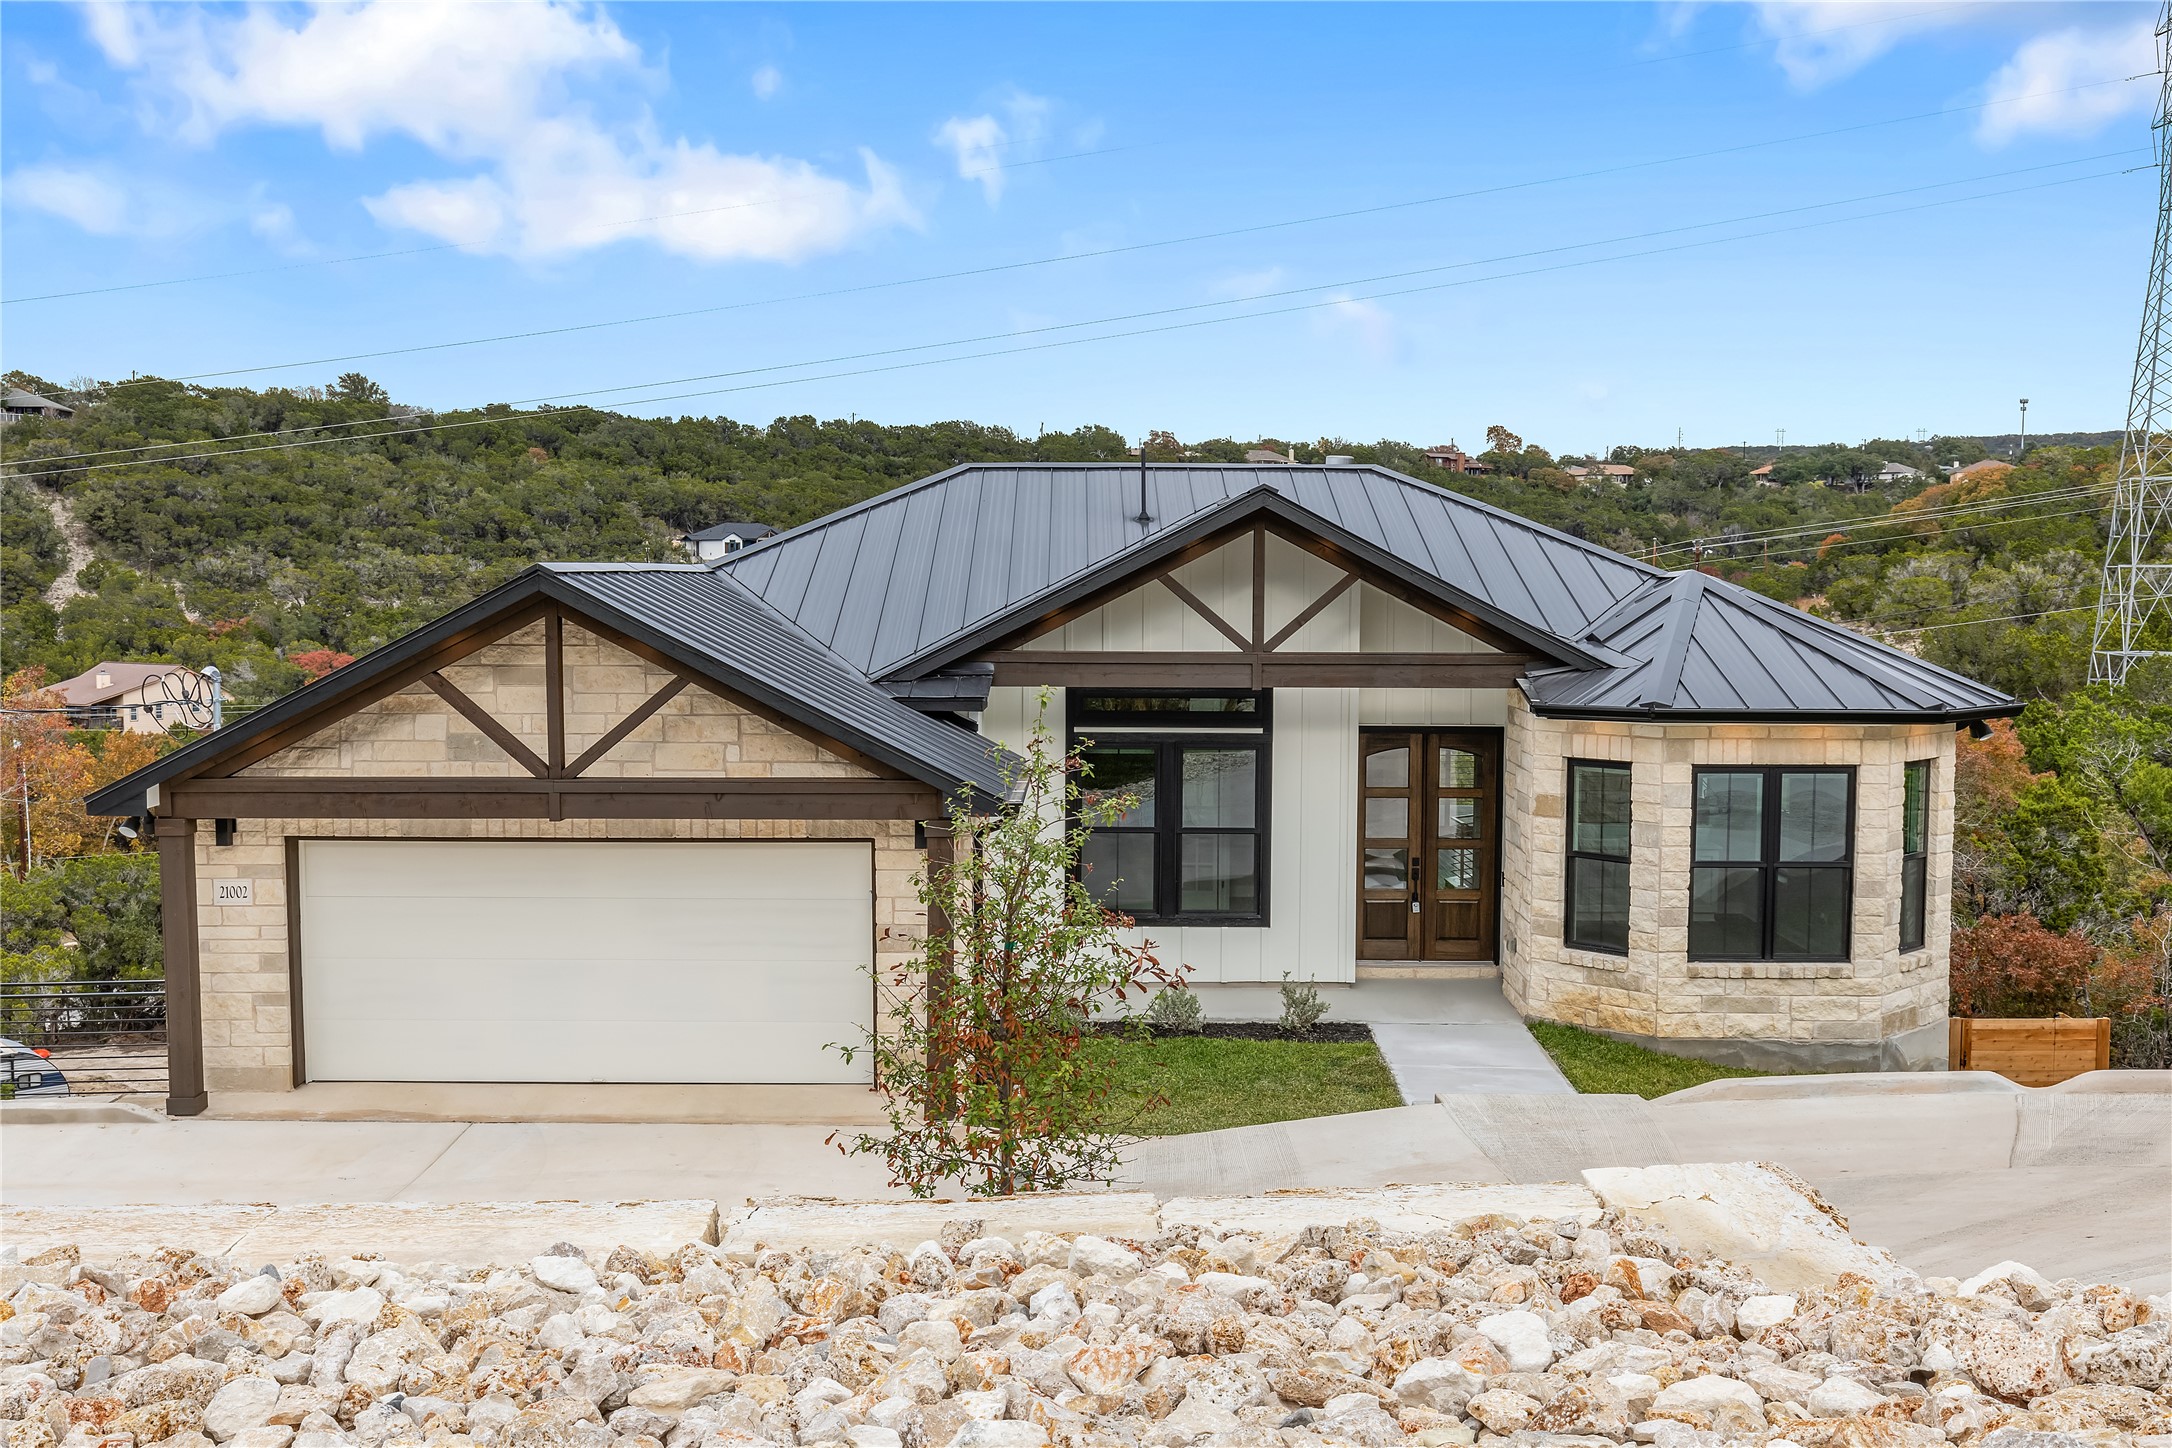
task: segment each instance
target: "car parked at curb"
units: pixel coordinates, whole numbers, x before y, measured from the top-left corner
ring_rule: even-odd
[[[27,1095],[53,1095],[70,1094],[71,1089],[64,1073],[49,1058],[49,1051],[0,1036],[0,1099],[10,1099]]]

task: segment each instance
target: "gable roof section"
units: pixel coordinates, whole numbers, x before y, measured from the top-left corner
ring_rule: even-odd
[[[1694,571],[1660,578],[1595,622],[1590,637],[1634,661],[1605,670],[1551,669],[1532,673],[1520,682],[1536,713],[1552,716],[1631,718],[1782,718],[1863,721],[1961,721],[2016,714],[2022,705],[2010,696],[1736,585]]]
[[[975,465],[958,467],[765,540],[715,564],[848,662],[876,678],[941,663],[946,644],[989,635],[1002,620],[1022,619],[1066,591],[1189,531],[1248,495],[1271,495],[1281,515],[1331,533],[1554,657],[1590,664],[1604,658],[1583,641],[1593,621],[1662,573],[1609,551],[1411,477],[1373,466],[1153,465],[1145,469],[1149,522],[1138,523],[1140,468],[1121,464]]]
[[[900,702],[775,614],[731,580],[702,565],[540,565],[428,625],[99,791],[85,802],[91,814],[144,814],[146,787],[197,773],[231,751],[383,679],[430,650],[532,600],[548,598],[649,645],[702,677],[828,735],[948,795],[964,787],[989,804],[1005,799],[1009,757],[997,746]]]

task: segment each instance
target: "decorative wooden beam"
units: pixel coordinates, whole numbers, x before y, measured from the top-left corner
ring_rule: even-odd
[[[684,778],[648,779],[253,777],[191,781],[174,787],[173,808],[207,818],[380,818],[447,819],[501,818],[928,819],[942,817],[944,801],[938,789],[917,782],[823,777],[726,780]]]
[[[1359,581],[1357,574],[1345,573],[1336,583],[1314,600],[1263,645],[1262,652],[1274,652]]]
[[[593,744],[563,772],[563,777],[577,778],[687,687],[690,681],[683,677],[674,677]]]
[[[1249,649],[1250,641],[1182,583],[1172,573],[1161,576],[1158,581],[1181,601],[1210,624],[1240,650]]]
[[[538,778],[552,775],[550,767],[499,721],[439,673],[433,672],[423,676],[422,682],[513,759]]]
[[[537,601],[489,621],[443,643],[371,683],[327,700],[323,707],[311,711],[225,755],[199,777],[226,777],[240,774],[242,770],[411,685],[431,674],[511,635],[543,616],[546,605]]]
[[[1254,650],[1262,650],[1267,647],[1265,643],[1267,536],[1263,526],[1253,530],[1253,546],[1251,563],[1252,613],[1249,647]]]
[[[1527,654],[1463,654],[1018,651],[982,655],[994,665],[996,685],[1051,685],[1081,687],[1202,688],[1320,687],[1367,688],[1509,688],[1538,660]]]
[[[565,772],[565,709],[563,655],[563,616],[555,606],[545,617],[545,656],[547,769],[551,778],[562,777]]]

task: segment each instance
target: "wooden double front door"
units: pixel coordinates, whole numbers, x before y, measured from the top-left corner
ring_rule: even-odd
[[[1491,961],[1494,957],[1499,860],[1498,811],[1500,737],[1498,732],[1365,730],[1359,735],[1358,958],[1366,960]]]

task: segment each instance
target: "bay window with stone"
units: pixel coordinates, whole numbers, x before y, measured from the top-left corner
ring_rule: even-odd
[[[1565,944],[1615,954],[1627,954],[1629,927],[1631,804],[1631,768],[1625,764],[1572,760],[1567,765],[1568,865],[1565,886]]]

